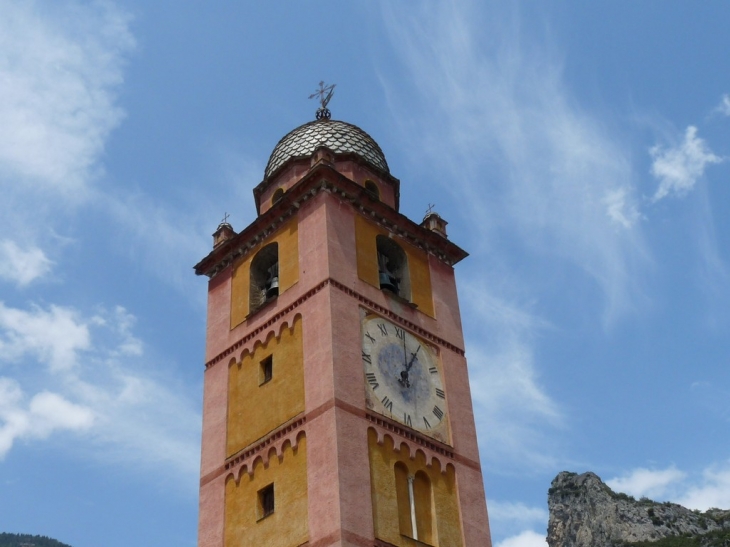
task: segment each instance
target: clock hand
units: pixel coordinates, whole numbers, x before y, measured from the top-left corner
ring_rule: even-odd
[[[409,381],[408,374],[409,367],[407,361],[407,355],[405,337],[404,335],[403,340],[403,352],[404,362],[403,360],[404,370],[400,374],[401,377],[398,381],[402,386],[407,388],[411,386]]]
[[[417,352],[412,353],[412,356],[410,361],[406,367],[406,372],[408,372],[411,368],[415,360],[417,355],[420,350],[421,346],[419,344],[419,346],[416,351]]]
[[[403,338],[403,357],[404,359],[403,364],[407,371],[407,359],[406,355],[407,355],[406,347],[405,336]]]

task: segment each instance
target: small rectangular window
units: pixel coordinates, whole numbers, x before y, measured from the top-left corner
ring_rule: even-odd
[[[272,514],[275,508],[274,487],[273,483],[272,483],[258,491],[258,507],[259,519],[262,519]]]
[[[268,382],[272,379],[273,369],[273,355],[270,355],[264,359],[260,362],[260,366],[259,385],[262,385]]]

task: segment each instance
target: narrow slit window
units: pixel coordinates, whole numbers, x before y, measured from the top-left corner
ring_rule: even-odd
[[[268,356],[260,362],[259,385],[262,385],[270,381],[271,381],[273,372],[273,354]]]
[[[274,513],[275,507],[274,484],[272,483],[258,491],[258,501],[259,519],[262,519]]]

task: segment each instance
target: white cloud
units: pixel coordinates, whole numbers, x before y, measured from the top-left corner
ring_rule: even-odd
[[[52,432],[64,430],[83,432],[86,442],[77,442],[68,448],[88,452],[106,461],[114,460],[140,468],[161,466],[170,471],[193,477],[198,471],[200,418],[196,398],[190,390],[178,384],[172,372],[164,375],[165,363],[156,359],[152,367],[149,358],[144,356],[144,344],[132,333],[136,317],[119,306],[110,311],[100,310],[89,317],[68,308],[50,305],[47,310],[34,305],[28,310],[10,308],[0,302],[0,359],[23,362],[23,372],[16,380],[0,379],[0,456],[10,450],[15,439],[46,439]],[[21,382],[28,383],[37,394],[25,405]]]
[[[42,250],[34,246],[30,246],[24,249],[19,247],[14,241],[7,239],[0,241],[0,278],[15,282],[20,286],[25,286],[50,272],[52,263],[46,256]]]
[[[496,547],[546,547],[547,543],[546,536],[529,530],[508,538],[496,544]]]
[[[715,110],[720,113],[726,116],[730,116],[730,95],[726,94],[721,98],[721,101]]]
[[[609,486],[616,491],[627,493],[637,498],[644,497],[661,501],[672,501],[691,509],[697,509],[703,511],[713,507],[726,509],[730,507],[730,460],[717,464],[711,465],[702,470],[700,476],[696,473],[687,473],[672,466],[665,469],[652,470],[644,468],[637,468],[621,476],[605,481]]]
[[[466,304],[473,322],[479,325],[482,336],[467,340],[471,392],[474,404],[482,459],[498,465],[501,470],[527,467],[535,470],[554,467],[556,460],[554,449],[555,438],[550,435],[550,430],[563,427],[564,417],[558,404],[553,401],[540,383],[531,347],[533,337],[550,325],[519,308],[492,295],[476,283],[463,284]]]
[[[666,469],[660,470],[654,470],[643,468],[639,468],[632,470],[629,474],[605,481],[613,490],[631,495],[638,498],[647,497],[654,499],[665,495],[668,491],[669,487],[674,486],[685,478],[686,474],[672,466]]]
[[[495,255],[502,241],[518,242],[531,257],[549,258],[553,265],[575,265],[597,283],[605,296],[604,320],[609,321],[640,303],[640,279],[635,270],[648,260],[638,221],[636,190],[630,152],[624,138],[607,130],[608,122],[582,108],[563,83],[561,62],[551,55],[552,44],[539,42],[531,33],[520,34],[521,22],[498,3],[483,4],[443,2],[420,9],[384,6],[391,38],[403,58],[404,68],[414,87],[407,95],[399,90],[387,91],[407,138],[414,165],[420,165],[453,196],[461,217],[473,219],[468,228],[474,244],[484,247],[484,254]],[[516,249],[513,243],[508,256],[514,256]]]
[[[699,485],[694,485],[688,488],[684,494],[680,497],[678,503],[693,509],[706,510],[712,507],[726,509],[730,508],[730,462],[723,463],[725,464],[712,466],[704,470],[702,478]]]
[[[678,145],[674,147],[664,148],[658,145],[650,149],[650,153],[653,159],[651,170],[652,175],[659,180],[659,186],[652,199],[655,202],[671,194],[680,197],[686,195],[694,186],[699,178],[704,174],[705,169],[708,164],[723,162],[723,158],[716,156],[709,148],[703,139],[697,137],[697,127],[689,126],[685,133],[684,140]]]
[[[625,187],[621,187],[607,191],[603,201],[606,207],[609,218],[624,228],[631,228],[640,217],[636,203],[630,198],[630,190]]]
[[[73,309],[50,305],[47,311],[34,305],[29,311],[7,307],[0,301],[0,360],[17,361],[29,354],[48,366],[54,371],[71,369],[77,362],[78,353],[90,347],[90,338],[88,326]]]
[[[212,250],[212,234],[215,229],[214,221],[209,226],[206,221],[210,221],[211,215],[203,217],[200,210],[173,210],[158,203],[149,196],[139,195],[128,195],[124,196],[99,196],[99,202],[123,235],[119,243],[120,252],[131,255],[136,263],[141,264],[162,281],[175,287],[189,297],[197,287],[201,287],[189,269]],[[202,208],[210,204],[209,198],[202,198],[196,203]]]
[[[46,391],[36,394],[26,406],[24,402],[24,395],[18,384],[12,379],[0,377],[0,458],[4,457],[17,439],[45,439],[57,430],[83,431],[88,429],[92,426],[94,419],[94,414],[89,408],[75,404],[57,394]]]
[[[129,17],[109,2],[99,2],[83,5],[73,2],[27,2],[7,0],[2,3],[3,16],[0,20],[0,122],[0,185],[6,190],[31,185],[54,190],[70,198],[77,198],[92,175],[108,134],[122,120],[122,111],[114,104],[116,89],[122,81],[123,56],[133,47],[133,39],[128,29]]]

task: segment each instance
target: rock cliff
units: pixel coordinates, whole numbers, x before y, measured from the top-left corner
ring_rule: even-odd
[[[549,519],[547,540],[549,547],[616,547],[653,545],[657,547],[730,547],[730,512],[712,508],[706,512],[693,511],[676,504],[655,502],[646,498],[637,500],[625,494],[613,492],[599,477],[589,472],[580,475],[563,471],[552,482],[548,497]]]

